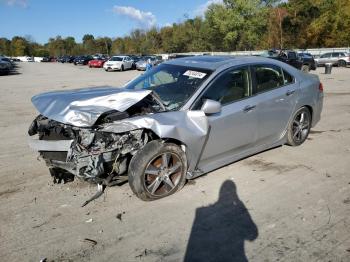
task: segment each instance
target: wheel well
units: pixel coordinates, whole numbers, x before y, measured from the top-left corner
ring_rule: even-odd
[[[150,141],[154,140],[159,139],[163,140],[164,142],[171,143],[175,144],[179,146],[186,146],[182,141],[172,138],[163,138],[159,137],[156,133],[149,129],[145,129],[151,139]]]
[[[311,116],[311,120],[312,122],[313,114],[313,110],[311,106],[307,105],[303,106],[306,107],[309,111]]]

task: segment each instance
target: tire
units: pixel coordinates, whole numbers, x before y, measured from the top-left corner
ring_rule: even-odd
[[[302,65],[301,70],[302,72],[309,73],[310,69],[310,66],[306,64],[304,65]]]
[[[176,192],[182,188],[186,182],[187,162],[186,155],[180,147],[172,143],[164,143],[159,140],[155,140],[148,143],[134,155],[130,162],[128,176],[129,184],[134,194],[139,198],[145,201],[149,201],[159,199],[170,195]]]
[[[124,66],[122,65],[120,70],[121,72],[124,71]]]
[[[91,64],[90,66],[89,64],[89,68],[92,68]]]
[[[346,67],[347,65],[346,61],[342,60],[338,61],[338,66],[341,67]]]
[[[289,125],[287,132],[287,144],[291,146],[298,146],[302,144],[307,138],[309,134],[311,126],[311,115],[309,109],[305,107],[301,107],[294,115],[292,120],[290,124]]]
[[[107,72],[109,72],[108,68],[104,70]]]

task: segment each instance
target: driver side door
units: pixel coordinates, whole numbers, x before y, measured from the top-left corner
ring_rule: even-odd
[[[257,137],[257,124],[256,97],[252,97],[252,85],[249,67],[236,67],[225,71],[216,78],[208,87],[200,97],[195,108],[199,109],[203,100],[208,99],[219,101],[222,105],[222,109],[220,113],[207,116],[209,121],[210,129],[208,139],[205,147],[202,153],[201,159],[198,166],[201,170],[205,171],[214,169],[224,164],[230,163],[235,155],[242,153],[254,147]]]

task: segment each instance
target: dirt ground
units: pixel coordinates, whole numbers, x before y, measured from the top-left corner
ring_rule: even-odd
[[[66,184],[54,185],[44,163],[37,160],[37,154],[27,147],[27,128],[37,113],[29,100],[33,95],[45,91],[107,85],[119,86],[141,73],[134,71],[106,73],[102,70],[67,64],[43,63],[20,63],[18,73],[8,76],[0,76],[0,222],[0,261],[39,261],[45,258],[50,261],[246,261],[346,261],[350,260],[350,68],[334,68],[332,75],[323,75],[324,67],[316,71],[325,86],[325,99],[321,122],[313,129],[307,141],[300,147],[283,146],[248,158],[217,170],[188,183],[182,190],[170,197],[154,202],[143,202],[133,195],[128,184],[107,189],[103,197],[82,208],[81,204],[95,192],[96,188],[86,183],[77,181]]]

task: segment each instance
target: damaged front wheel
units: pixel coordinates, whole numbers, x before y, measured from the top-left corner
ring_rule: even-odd
[[[186,179],[187,163],[186,156],[182,149],[175,144],[169,143],[164,143],[158,140],[157,141],[153,141],[144,146],[131,160],[129,170],[129,184],[133,192],[142,200],[154,200],[165,197],[174,193],[183,187]]]

